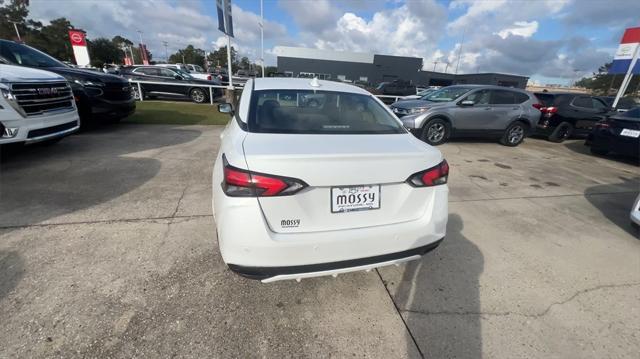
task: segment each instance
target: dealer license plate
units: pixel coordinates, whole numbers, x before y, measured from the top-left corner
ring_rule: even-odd
[[[378,209],[380,208],[380,185],[366,185],[362,186],[338,187],[331,187],[331,213],[339,213],[355,211]]]
[[[620,134],[622,136],[624,136],[636,138],[640,137],[640,130],[623,129]]]

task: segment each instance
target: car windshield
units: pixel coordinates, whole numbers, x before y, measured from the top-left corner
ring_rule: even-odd
[[[248,128],[249,132],[270,133],[311,134],[397,134],[406,132],[401,123],[371,96],[358,94],[338,92],[298,90],[257,90],[252,97],[251,108],[248,121]]]
[[[388,84],[387,82],[383,82],[381,83],[377,86],[376,87],[377,90],[381,90],[386,84]]]
[[[201,67],[197,65],[192,65],[194,71],[198,73],[204,73],[204,69]]]
[[[13,64],[31,67],[47,68],[60,67],[66,67],[68,66],[44,53],[30,47],[9,41],[4,41],[0,40],[0,57],[9,64]]]
[[[454,101],[459,98],[466,93],[471,90],[471,88],[465,87],[448,87],[436,91],[423,98],[425,100],[435,102],[445,102]]]
[[[427,97],[436,91],[437,90],[424,90],[417,94],[419,95],[421,100],[426,100]]]
[[[184,78],[187,79],[193,79],[193,77],[188,73],[180,69],[173,69],[173,70]]]

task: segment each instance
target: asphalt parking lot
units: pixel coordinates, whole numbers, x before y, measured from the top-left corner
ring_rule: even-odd
[[[360,357],[499,358],[532,357],[572,358],[635,357],[640,350],[640,239],[628,220],[629,210],[640,188],[640,168],[624,161],[592,157],[580,140],[557,144],[531,138],[515,149],[490,142],[453,142],[440,147],[451,165],[448,237],[436,251],[409,265],[332,277],[264,284],[230,274],[218,254],[211,208],[211,170],[222,126],[120,125],[69,137],[53,147],[30,147],[4,160],[0,169],[0,357]]]

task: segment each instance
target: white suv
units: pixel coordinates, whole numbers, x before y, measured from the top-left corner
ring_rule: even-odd
[[[245,276],[267,282],[285,279],[296,279],[368,269],[415,259],[438,246],[445,235],[448,212],[448,194],[447,181],[449,168],[440,151],[412,136],[386,106],[372,94],[356,86],[314,79],[259,78],[247,80],[236,112],[232,112],[230,104],[220,104],[219,111],[232,113],[233,117],[222,134],[222,141],[213,172],[213,204],[221,255],[231,270]],[[315,105],[302,99],[314,95]]]
[[[46,71],[19,66],[0,64],[0,144],[14,143],[18,142],[31,143],[45,141],[54,141],[78,130],[80,122],[71,88],[65,79],[59,75]]]

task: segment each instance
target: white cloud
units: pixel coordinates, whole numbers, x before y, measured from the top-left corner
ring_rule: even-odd
[[[509,36],[512,35],[526,37],[530,37],[537,32],[538,28],[538,21],[525,22],[527,21],[518,21],[513,24],[513,27],[503,29],[495,34],[499,36],[504,39]]]

